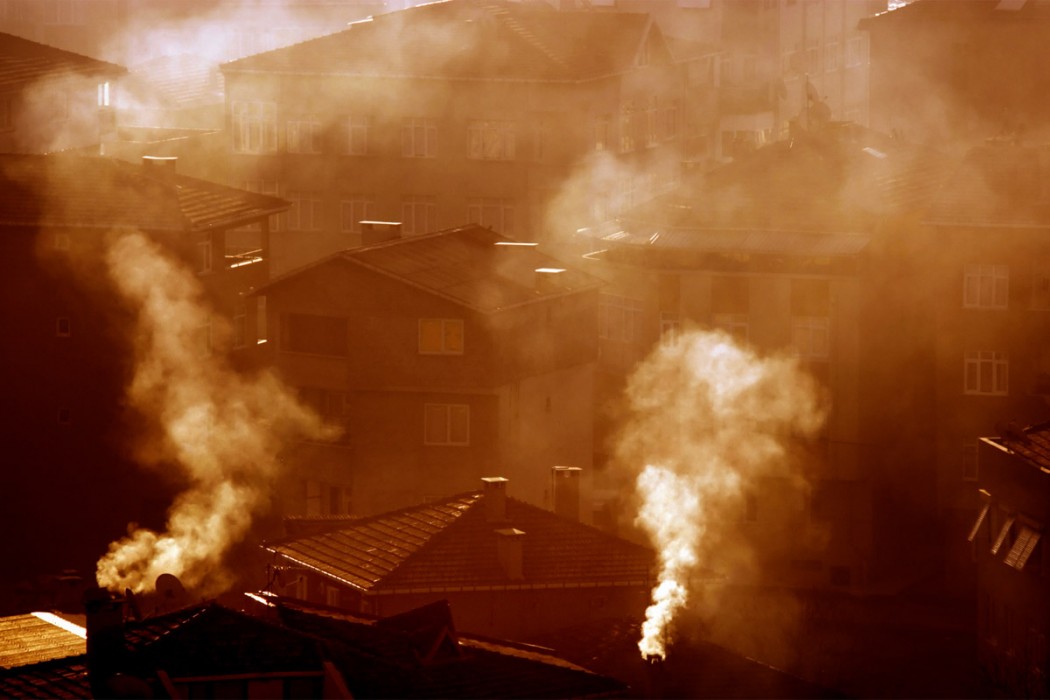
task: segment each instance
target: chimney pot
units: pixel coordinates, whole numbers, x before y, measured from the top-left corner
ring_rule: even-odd
[[[509,480],[503,477],[486,477],[482,479],[484,486],[484,501],[486,518],[487,522],[498,523],[506,521],[506,485]]]
[[[507,578],[513,580],[520,580],[524,579],[523,566],[523,551],[525,532],[514,528],[506,528],[495,531],[497,542],[497,557],[500,565]]]

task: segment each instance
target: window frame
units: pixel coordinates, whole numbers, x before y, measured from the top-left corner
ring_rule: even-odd
[[[243,154],[277,154],[278,138],[277,106],[275,102],[259,100],[236,100],[231,102],[231,133],[233,152]]]
[[[444,355],[461,356],[465,354],[465,324],[462,318],[419,318],[417,328],[417,352],[421,355]],[[425,331],[425,326],[431,324],[438,324],[438,337],[440,337],[440,347],[433,349],[425,347],[424,338],[430,337]],[[456,338],[458,328],[458,345],[454,342],[450,342],[450,338]]]
[[[1009,357],[1007,352],[988,350],[966,350],[964,354],[964,382],[963,391],[964,395],[983,396],[1009,396]],[[989,379],[992,387],[987,388],[983,387],[982,376],[982,368],[986,363],[990,365],[990,372]],[[971,386],[971,367],[975,367],[972,374],[974,381]]]
[[[436,158],[437,124],[434,119],[427,117],[407,117],[402,120],[401,131],[402,157],[409,158],[420,158],[427,159]]]
[[[973,264],[964,266],[963,277],[963,308],[972,309],[992,309],[1003,310],[1009,307],[1009,266],[1002,264]],[[985,298],[987,290],[990,298]],[[990,285],[986,291],[985,284]]]
[[[470,446],[470,405],[449,403],[425,402],[423,413],[423,431],[424,445],[429,446],[454,447]],[[457,437],[454,412],[458,414],[463,423],[463,435]],[[439,420],[435,417],[435,413],[444,412],[443,427],[433,424],[431,420]],[[435,433],[442,433],[443,437],[436,439],[431,439]]]

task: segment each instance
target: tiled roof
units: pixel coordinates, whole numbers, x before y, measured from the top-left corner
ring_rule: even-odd
[[[172,56],[161,56],[131,67],[130,77],[138,87],[135,99],[141,100],[143,93],[152,95],[172,106],[183,106],[220,103],[223,99],[223,86],[222,75],[217,69],[216,62],[206,57],[189,54],[180,54]]]
[[[484,493],[474,492],[369,518],[329,532],[302,536],[265,544],[266,549],[298,565],[304,566],[366,593],[384,594],[418,590],[445,591],[474,588],[588,584],[599,585],[648,585],[653,557],[651,550],[510,497],[506,501],[506,520],[494,524],[487,519]],[[497,529],[513,527],[523,532],[523,580],[510,580],[497,558]]]
[[[355,23],[344,31],[224,64],[224,72],[283,72],[321,74],[410,76],[452,79],[581,80],[622,72],[632,66],[644,38],[654,29],[646,14],[557,11],[543,3],[520,3],[503,0],[449,0],[376,16],[371,20]]]
[[[97,227],[132,226],[145,230],[203,230],[229,227],[256,220],[287,208],[288,203],[276,198],[244,191],[173,173],[164,173],[165,163],[152,163],[151,168],[114,159],[93,156],[0,154],[0,225],[30,226],[43,225],[93,228]]]
[[[544,299],[595,288],[602,284],[599,280],[577,269],[572,268],[531,246],[513,245],[515,241],[480,226],[471,225],[428,234],[397,239],[369,246],[343,251],[274,279],[264,289],[307,273],[316,266],[340,260],[358,265],[483,313],[489,313]],[[541,267],[560,271],[550,273],[537,272]],[[542,275],[543,283],[537,283]]]
[[[8,669],[0,669],[0,698],[91,698],[92,694],[90,689],[86,656],[79,655]]]
[[[1044,471],[1050,472],[1050,423],[1042,423],[1019,430],[1006,430],[1002,436],[993,440],[1012,452],[1027,460]]]
[[[0,33],[0,89],[9,89],[45,78],[58,78],[75,75],[97,76],[110,79],[118,77],[127,72],[124,67],[91,58],[35,42],[15,35]]]
[[[0,668],[8,668],[86,653],[86,644],[85,637],[47,620],[48,615],[32,614],[0,617]]]
[[[1021,226],[1050,227],[1050,189],[1045,184],[1050,177],[1050,147],[1016,145],[1009,142],[991,142],[972,150],[962,159],[949,177],[926,217],[927,223],[939,225]]]

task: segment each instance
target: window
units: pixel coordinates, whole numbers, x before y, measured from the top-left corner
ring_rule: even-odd
[[[830,72],[837,71],[840,66],[840,54],[839,43],[836,41],[830,41],[825,46],[825,71]]]
[[[305,516],[321,516],[344,515],[350,513],[351,495],[351,489],[347,487],[308,479],[304,481],[305,491]]]
[[[273,102],[234,101],[231,106],[232,137],[234,151],[240,153],[275,153],[277,149],[277,129],[276,106]]]
[[[65,316],[56,318],[56,337],[71,337],[71,319]]]
[[[321,230],[323,221],[323,209],[321,199],[318,192],[306,192],[288,191],[285,196],[292,204],[285,214],[287,223],[286,230],[297,231],[310,231]]]
[[[345,155],[367,155],[369,151],[369,138],[371,122],[370,117],[356,116],[349,116],[345,118],[343,126],[345,141],[342,151]]]
[[[995,308],[1006,309],[1008,302],[1008,283],[1009,279],[1008,266],[1004,265],[966,265],[964,273],[964,293],[963,306],[969,308]]]
[[[413,158],[431,158],[436,157],[436,123],[430,118],[409,118],[402,121],[402,156]]]
[[[281,348],[286,351],[345,357],[348,353],[348,319],[341,317],[334,317],[306,314],[283,314],[281,329]]]
[[[424,444],[429,445],[464,446],[469,444],[470,409],[468,405],[458,404],[429,404],[424,405]]]
[[[594,151],[603,151],[608,149],[610,145],[611,123],[611,117],[608,115],[602,115],[595,118],[594,127]]]
[[[792,317],[792,337],[791,346],[798,357],[809,359],[827,359],[829,355],[829,320],[825,317],[797,317]]]
[[[662,344],[667,345],[673,345],[677,340],[680,334],[680,318],[677,312],[662,311],[660,314],[660,336]]]
[[[1014,568],[1019,571],[1023,569],[1039,542],[1041,536],[1038,531],[1026,525],[1022,524],[1019,532],[1010,549],[1004,559],[1004,563]]]
[[[1032,285],[1031,304],[1029,308],[1043,310],[1050,309],[1050,269],[1040,265],[1032,272]]]
[[[601,295],[599,301],[599,337],[603,339],[624,342],[636,342],[640,339],[643,305],[640,300],[614,295]]]
[[[732,337],[735,341],[746,343],[749,337],[749,316],[742,314],[714,314],[712,321],[715,328],[722,330]]]
[[[374,203],[370,195],[350,195],[341,199],[341,230],[345,233],[361,233],[361,222],[374,220]]]
[[[516,135],[516,127],[514,122],[504,121],[471,121],[468,127],[468,158],[476,160],[511,160],[515,159]]]
[[[409,196],[402,201],[402,224],[403,232],[407,235],[417,235],[436,230],[436,198],[432,196]]]
[[[212,243],[210,238],[197,242],[198,254],[198,273],[210,273],[213,269],[213,264]]]
[[[468,201],[468,221],[489,228],[497,232],[509,235],[513,232],[513,217],[514,209],[513,200],[498,198],[473,198]]]
[[[962,447],[962,479],[966,481],[976,481],[978,475],[977,452],[977,446],[974,444],[967,444]]]
[[[966,351],[964,358],[964,393],[979,395],[1006,395],[1008,391],[1008,361],[1006,353],[993,351]]]
[[[866,49],[863,36],[858,36],[848,39],[846,45],[846,67],[852,67],[860,66],[866,62]]]
[[[288,121],[286,127],[286,150],[290,153],[312,154],[320,152],[320,140],[321,122],[315,118],[306,118]]]
[[[423,354],[450,354],[461,355],[464,351],[464,325],[462,319],[420,319],[418,323],[418,353]]]

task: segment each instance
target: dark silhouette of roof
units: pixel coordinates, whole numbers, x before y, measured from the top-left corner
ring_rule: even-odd
[[[558,11],[543,3],[520,3],[503,0],[448,0],[375,16],[370,20],[354,23],[344,31],[224,64],[224,72],[280,72],[313,74],[370,75],[456,79],[575,81],[617,74],[631,68],[650,33],[659,38],[659,32],[646,14]],[[668,61],[667,48],[658,39],[654,45]],[[651,60],[661,60],[653,50]]]
[[[104,157],[60,154],[40,155],[0,154],[0,226],[52,226],[107,229],[119,226],[130,226],[149,231],[188,231],[237,226],[286,209],[288,205],[284,200],[240,190],[175,173],[167,162],[136,164]]]
[[[46,78],[59,78],[78,75],[113,79],[127,72],[124,67],[39,43],[12,34],[0,33],[0,89],[10,89]]]
[[[266,550],[364,593],[386,594],[416,591],[449,591],[465,588],[512,588],[587,584],[649,586],[653,554],[650,549],[607,534],[597,529],[512,498],[506,499],[506,518],[497,523],[488,520],[483,492],[472,492],[363,519],[350,524],[341,523],[328,532],[304,535],[264,544]],[[523,580],[510,580],[497,558],[497,528],[515,528],[525,533],[522,558]]]
[[[315,267],[337,263],[349,263],[395,279],[479,312],[489,313],[562,295],[597,288],[601,283],[598,279],[570,267],[530,246],[513,245],[517,242],[476,224],[432,233],[396,239],[339,252],[276,278],[256,291],[261,291],[310,273]],[[536,271],[543,268],[561,271],[546,273]],[[538,284],[537,275],[546,277]]]

